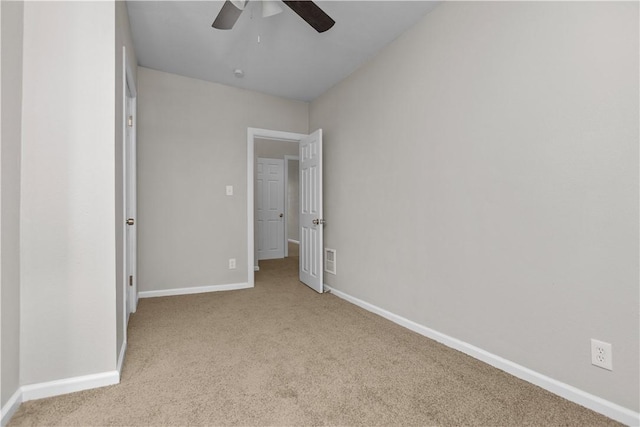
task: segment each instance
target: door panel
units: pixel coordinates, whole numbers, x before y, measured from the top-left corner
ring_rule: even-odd
[[[125,218],[134,220],[129,224],[125,224],[125,251],[126,293],[126,300],[127,320],[129,314],[135,312],[137,307],[137,261],[136,257],[137,249],[137,235],[136,212],[137,208],[136,181],[136,103],[127,84],[125,103],[125,119],[126,117],[123,157],[124,155],[124,188]]]
[[[280,159],[270,159],[258,158],[256,185],[256,208],[257,250],[258,260],[284,258],[284,161]]]
[[[322,251],[323,245],[322,176],[322,130],[320,129],[301,140],[300,145],[300,247],[300,280],[316,291],[322,293],[323,287]]]

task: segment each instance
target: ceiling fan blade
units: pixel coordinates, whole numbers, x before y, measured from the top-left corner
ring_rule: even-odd
[[[230,0],[226,0],[223,6],[211,27],[222,30],[227,30],[232,28],[238,19],[243,10],[239,8],[235,5]]]
[[[312,1],[306,0],[301,0],[293,1],[283,0],[283,2],[318,32],[321,33],[330,29],[336,22],[330,17]]]

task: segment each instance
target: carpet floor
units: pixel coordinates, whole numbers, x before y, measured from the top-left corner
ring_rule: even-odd
[[[130,319],[128,335],[129,344],[120,384],[107,387],[24,403],[10,421],[9,426],[82,425],[395,425],[568,426],[619,425],[609,419],[392,323],[329,294],[317,294],[297,281],[297,260],[295,256],[283,260],[261,261],[254,289],[147,299],[140,300],[138,311]]]

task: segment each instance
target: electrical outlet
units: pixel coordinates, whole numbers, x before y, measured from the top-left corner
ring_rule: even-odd
[[[229,269],[236,269],[236,260],[235,258],[231,258],[228,263],[229,265]]]
[[[599,367],[609,370],[612,370],[612,345],[609,343],[603,342],[595,339],[591,339],[591,354],[592,364]]]

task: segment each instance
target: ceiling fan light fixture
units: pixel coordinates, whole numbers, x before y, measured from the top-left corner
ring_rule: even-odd
[[[320,7],[310,0],[283,0],[281,1],[319,33],[329,30],[336,22],[323,11]],[[213,28],[224,30],[230,30],[235,24],[247,4],[248,0],[226,0],[212,25]],[[273,16],[283,11],[280,3],[273,0],[263,0],[263,17]],[[251,8],[251,17],[253,17],[254,8]]]
[[[242,11],[245,7],[247,2],[246,0],[230,0],[231,3],[238,9]]]
[[[271,0],[263,0],[262,3],[262,9],[263,7],[262,14],[263,18],[264,18],[276,15],[282,12],[283,8],[279,5],[277,1]]]

